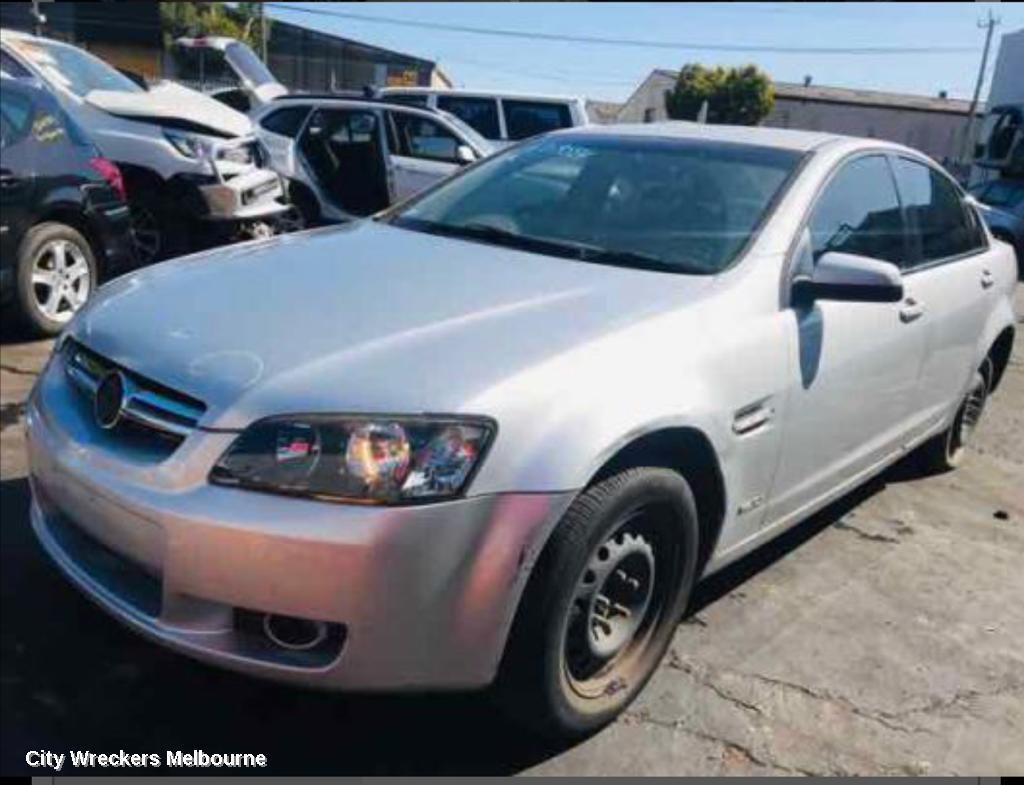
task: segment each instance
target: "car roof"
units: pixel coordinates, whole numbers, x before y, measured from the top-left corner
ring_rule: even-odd
[[[495,98],[559,102],[571,102],[582,101],[581,97],[555,94],[540,94],[485,90],[437,88],[420,86],[400,87],[382,87],[382,93],[419,94],[445,96]]]
[[[910,149],[893,143],[875,139],[866,139],[823,132],[753,126],[702,124],[686,121],[667,121],[647,124],[589,125],[557,132],[562,134],[573,133],[577,134],[642,138],[662,138],[695,139],[738,143],[806,152],[834,143],[844,142],[849,143],[864,142],[864,146],[887,147],[896,150]]]
[[[318,106],[329,105],[357,106],[361,108],[381,107],[393,109],[417,111],[432,115],[439,115],[446,116],[446,113],[428,107],[412,106],[396,101],[388,101],[386,96],[378,98],[359,96],[348,96],[335,94],[299,93],[291,93],[276,97],[266,108],[274,108],[305,103]]]

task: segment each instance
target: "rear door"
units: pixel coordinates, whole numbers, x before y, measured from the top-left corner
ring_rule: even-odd
[[[18,247],[31,222],[32,209],[35,196],[35,159],[36,145],[31,134],[35,109],[30,93],[12,80],[6,80],[3,89],[0,93],[0,253],[4,269],[13,271]],[[3,285],[13,285],[13,278]],[[5,277],[14,273],[3,272]]]
[[[393,168],[396,200],[404,199],[430,186],[455,172],[460,166],[456,152],[462,141],[449,129],[439,121],[424,114],[393,109],[387,111],[390,118],[389,144]]]
[[[966,202],[963,192],[945,173],[917,158],[894,156],[893,163],[900,194],[913,240],[913,260],[904,274],[905,293],[913,301],[921,323],[927,328],[928,344],[920,381],[915,395],[919,424],[922,429],[943,418],[960,399],[973,372],[979,341],[994,299],[989,259],[988,240],[976,210]]]

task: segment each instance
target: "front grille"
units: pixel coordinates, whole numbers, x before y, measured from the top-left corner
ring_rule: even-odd
[[[176,444],[193,432],[206,409],[205,404],[192,397],[174,390],[116,364],[74,340],[68,338],[64,350],[66,372],[69,379],[90,401],[94,400],[99,386],[104,377],[117,370],[122,375],[124,386],[121,411],[122,425],[173,440]]]

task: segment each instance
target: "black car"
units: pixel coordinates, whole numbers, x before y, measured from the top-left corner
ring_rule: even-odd
[[[96,147],[42,86],[0,76],[0,240],[0,298],[6,311],[12,300],[22,319],[39,333],[58,333],[101,281],[131,268],[135,259],[122,177],[116,165],[101,156]]]

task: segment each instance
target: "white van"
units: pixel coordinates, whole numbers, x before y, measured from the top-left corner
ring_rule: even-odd
[[[582,98],[413,87],[385,88],[379,92],[390,101],[449,112],[462,120],[491,142],[500,146],[548,132],[588,124],[585,103]]]

